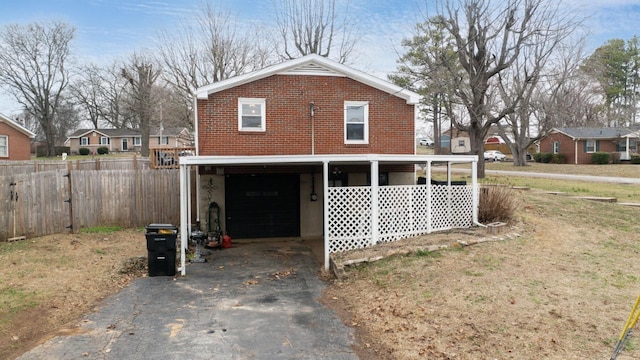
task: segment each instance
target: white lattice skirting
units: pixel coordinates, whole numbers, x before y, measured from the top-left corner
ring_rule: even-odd
[[[378,231],[377,242],[389,242],[442,230],[457,228],[467,228],[473,226],[473,186],[423,185],[379,186],[378,203],[373,205],[371,187],[330,187],[328,192],[329,200],[329,223],[328,240],[330,253],[340,252],[375,245],[372,234],[372,206],[378,206]]]

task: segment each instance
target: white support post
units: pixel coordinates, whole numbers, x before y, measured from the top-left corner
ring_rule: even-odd
[[[324,255],[324,267],[325,271],[329,271],[329,206],[329,180],[328,176],[329,170],[329,162],[323,162],[323,225]]]
[[[182,276],[186,275],[186,252],[185,250],[188,244],[188,183],[189,185],[188,168],[186,165],[180,165],[179,176],[180,174],[180,224],[179,228],[181,241],[180,248],[180,259],[181,265],[180,270]]]
[[[478,173],[477,166],[478,160],[472,162],[472,167],[471,171],[472,175],[472,187],[473,195],[472,193],[473,218],[472,220],[474,224],[478,223],[479,199],[479,194]]]
[[[427,197],[427,207],[426,211],[427,221],[427,234],[432,232],[432,190],[431,178],[432,164],[429,160],[426,165],[426,175]]]
[[[378,243],[379,235],[379,170],[379,164],[377,160],[373,160],[371,163],[371,245],[375,245]]]

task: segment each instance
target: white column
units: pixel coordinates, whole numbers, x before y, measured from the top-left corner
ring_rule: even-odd
[[[429,160],[426,165],[426,175],[427,197],[427,207],[426,211],[427,221],[427,233],[431,233],[432,231],[432,190],[431,178],[432,164]]]
[[[472,162],[472,170],[471,168],[472,176],[472,204],[473,208],[472,215],[473,216],[472,220],[474,224],[478,223],[479,199],[479,187],[477,179],[478,174],[477,165],[478,161],[476,160]]]
[[[185,165],[180,165],[179,176],[180,174],[180,223],[179,228],[181,241],[180,248],[180,258],[181,266],[180,270],[182,276],[186,275],[186,254],[185,250],[188,244],[188,194],[189,179],[188,172],[188,167]]]
[[[329,162],[323,162],[323,224],[324,254],[324,267],[325,271],[329,271],[329,205],[329,182],[328,178],[329,168]]]
[[[371,245],[375,245],[378,243],[379,233],[379,165],[377,160],[372,160],[371,163]]]

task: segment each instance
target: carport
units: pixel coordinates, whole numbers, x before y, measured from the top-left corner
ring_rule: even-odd
[[[180,251],[181,274],[186,275],[186,254],[191,226],[192,213],[191,194],[191,167],[216,166],[322,165],[323,212],[324,269],[328,270],[330,253],[377,245],[380,242],[388,242],[432,232],[478,225],[478,210],[479,196],[477,178],[477,155],[406,155],[362,154],[340,155],[225,156],[186,156],[180,158]],[[378,180],[380,164],[415,165],[424,165],[426,170],[426,184],[419,185],[413,184],[380,187]],[[331,166],[360,165],[369,165],[371,182],[370,186],[329,187],[329,175]],[[451,168],[453,164],[469,164],[472,183],[462,186],[451,185]],[[431,184],[433,165],[446,165],[447,184]]]

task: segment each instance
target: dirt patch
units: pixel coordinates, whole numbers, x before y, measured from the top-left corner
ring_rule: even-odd
[[[101,300],[128,285],[132,279],[146,275],[146,243],[143,231],[128,230],[105,234],[61,234],[0,244],[0,270],[3,274],[0,281],[0,359],[14,358],[39,343],[58,333],[69,333],[78,329],[77,322],[83,315],[92,311]]]
[[[361,358],[398,359],[608,359],[640,288],[640,263],[636,260],[640,252],[638,210],[615,205],[560,197],[531,192],[521,192],[516,225],[506,232],[504,241],[483,242],[473,246],[454,245],[487,237],[483,230],[441,233],[343,254],[339,259],[345,261],[370,258],[379,260],[345,266],[345,278],[333,282],[324,295],[324,302],[340,314],[344,322],[355,330],[358,341],[356,348]],[[632,336],[629,346],[617,359],[640,358],[640,336]],[[423,251],[430,245],[450,245],[438,251]]]

